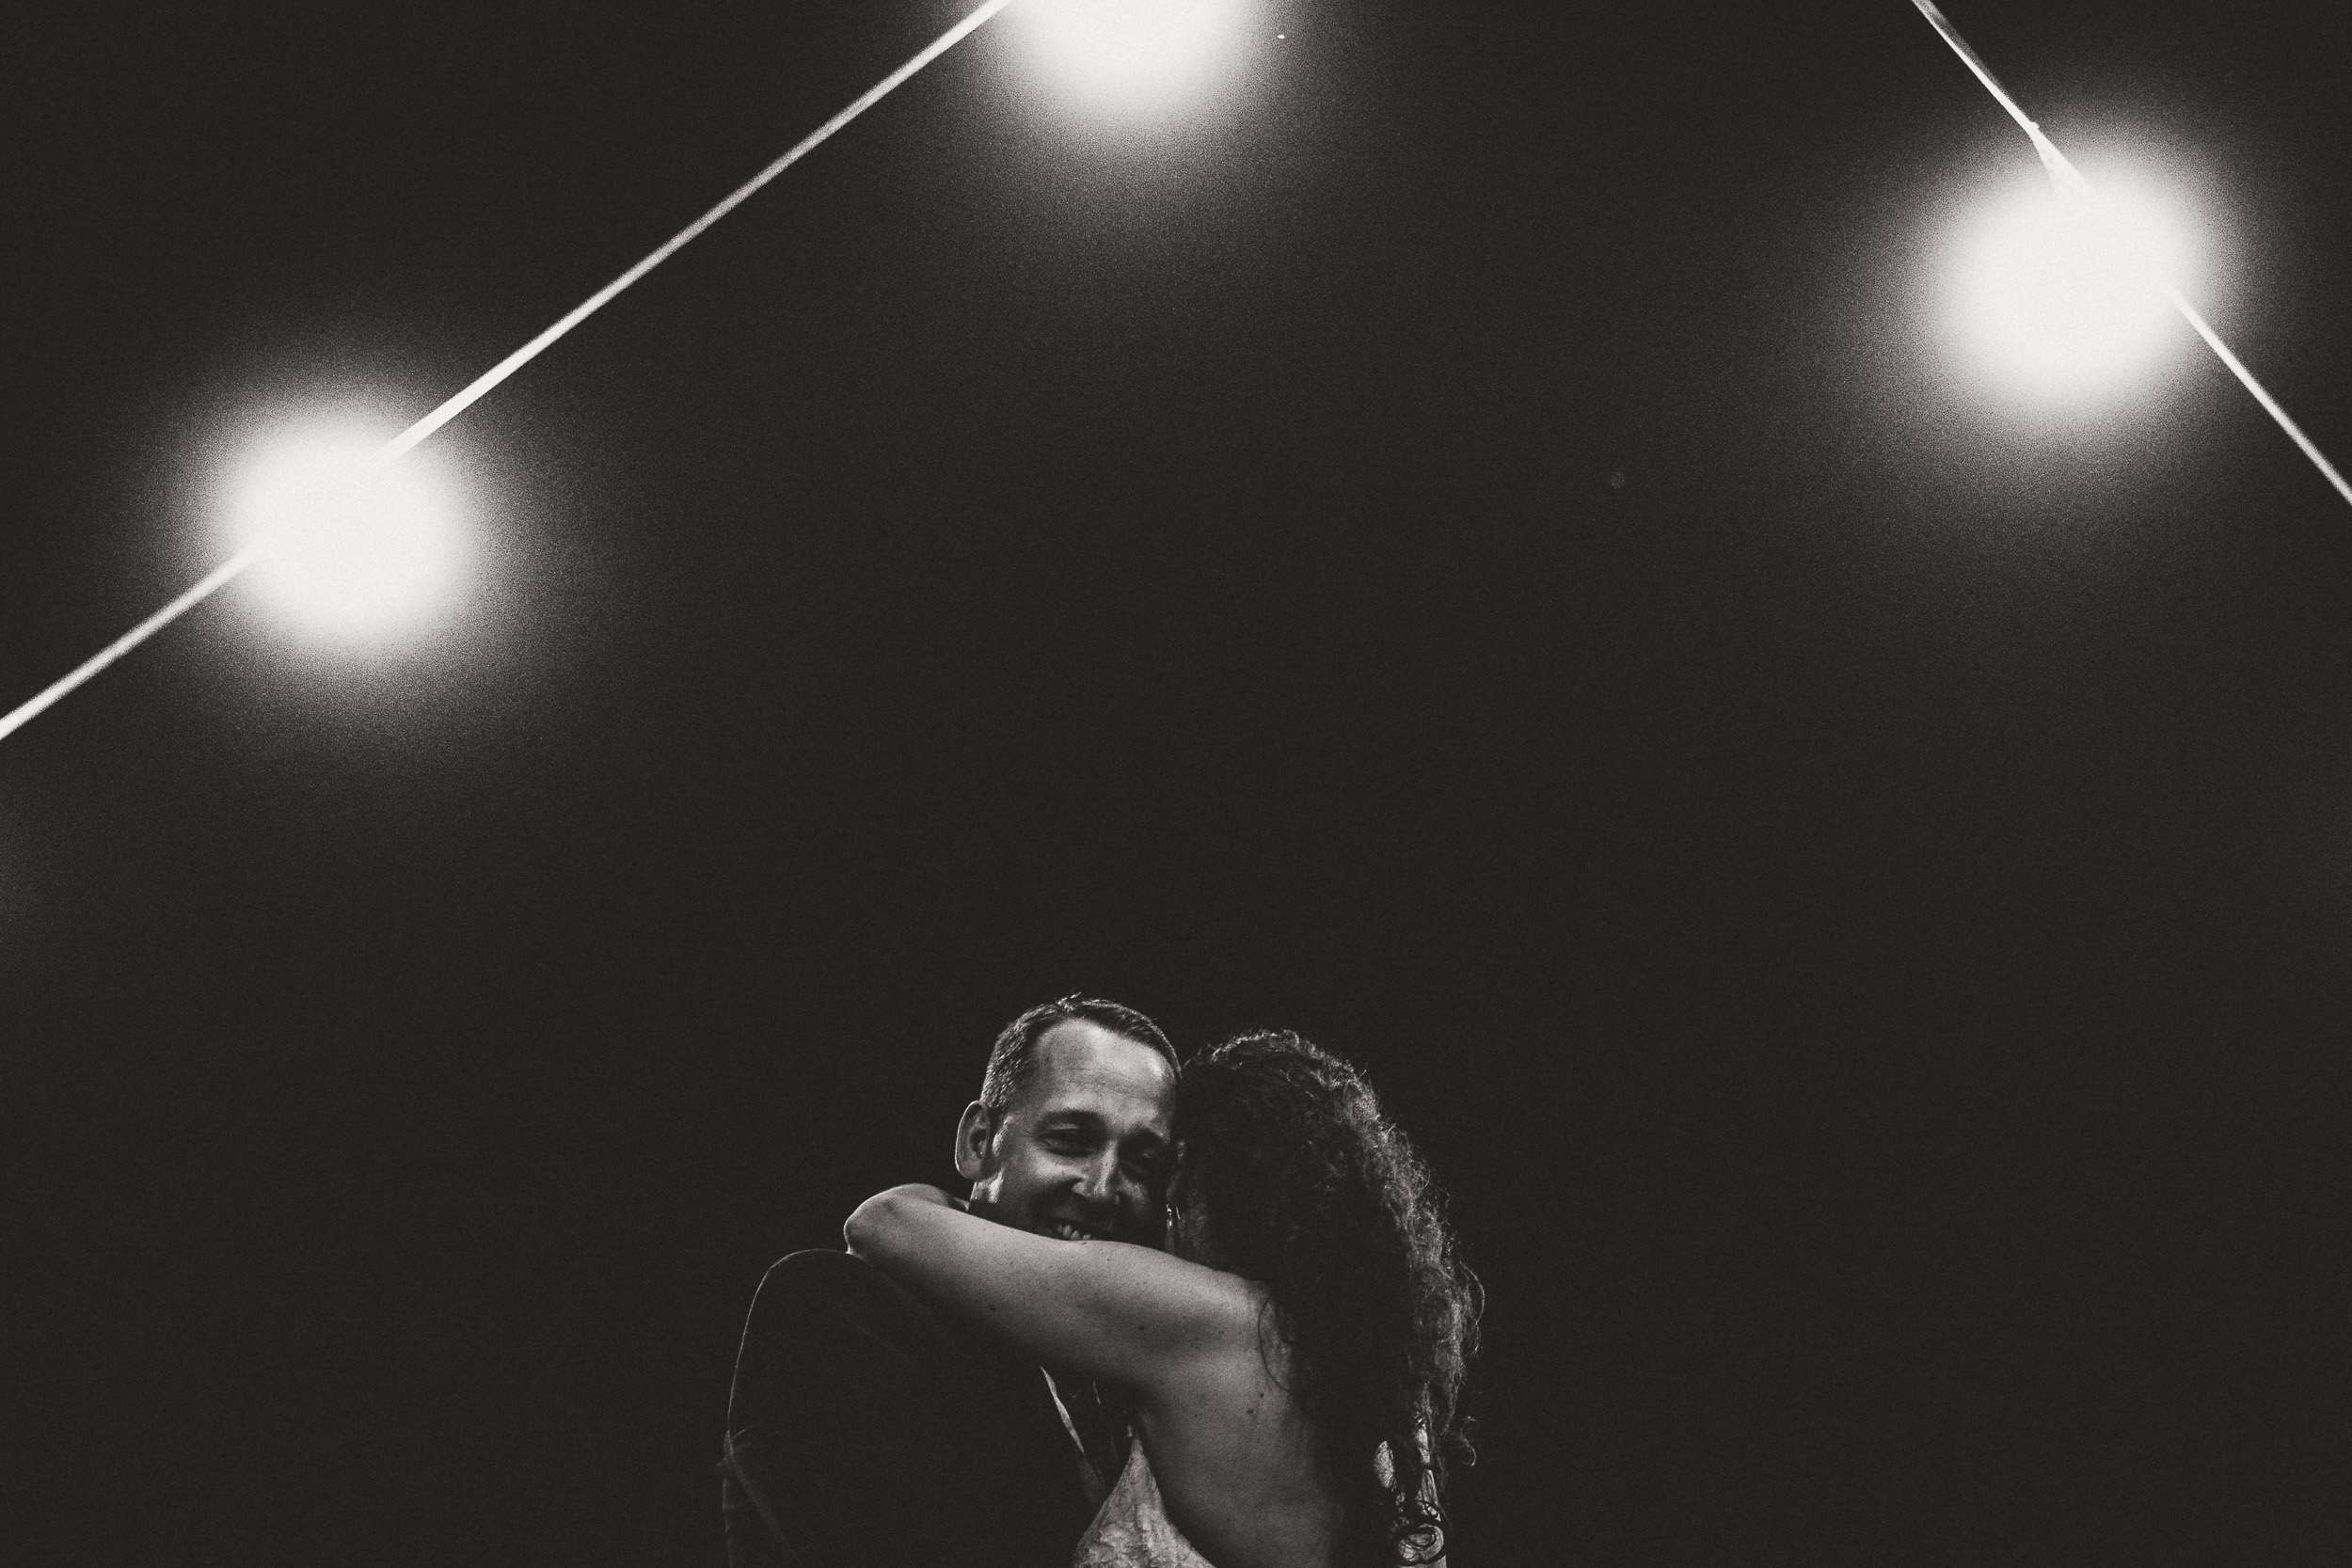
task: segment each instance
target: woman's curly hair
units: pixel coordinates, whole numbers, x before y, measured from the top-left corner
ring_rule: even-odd
[[[1244,1034],[1189,1060],[1179,1082],[1175,1120],[1180,1200],[1203,1222],[1216,1264],[1263,1285],[1273,1325],[1287,1354],[1283,1382],[1317,1434],[1327,1480],[1345,1503],[1345,1521],[1336,1562],[1346,1568],[1435,1563],[1447,1550],[1441,1489],[1448,1463],[1472,1458],[1460,1402],[1477,1332],[1481,1295],[1445,1217],[1443,1193],[1403,1132],[1384,1114],[1369,1084],[1352,1066],[1287,1030]]]

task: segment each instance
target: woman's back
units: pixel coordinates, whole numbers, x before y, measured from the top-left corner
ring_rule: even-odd
[[[1327,1568],[1340,1537],[1343,1507],[1322,1477],[1314,1433],[1295,1400],[1279,1384],[1269,1364],[1285,1360],[1280,1347],[1235,1343],[1193,1360],[1185,1376],[1138,1391],[1137,1433],[1168,1520],[1217,1568]]]

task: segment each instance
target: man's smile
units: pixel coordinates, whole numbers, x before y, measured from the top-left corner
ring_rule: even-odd
[[[1045,1226],[1046,1233],[1066,1241],[1099,1240],[1110,1239],[1112,1232],[1105,1228],[1096,1228],[1069,1220],[1057,1219],[1047,1221]]]

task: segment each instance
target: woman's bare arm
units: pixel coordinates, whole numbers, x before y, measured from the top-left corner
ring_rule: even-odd
[[[1227,1356],[1246,1348],[1254,1356],[1261,1295],[1248,1281],[1146,1247],[1106,1241],[1066,1241],[1034,1234],[970,1214],[938,1188],[916,1184],[892,1189],[864,1202],[844,1226],[850,1250],[928,1301],[1023,1348],[1041,1360],[1140,1390],[1161,1388],[1193,1374],[1204,1357]]]

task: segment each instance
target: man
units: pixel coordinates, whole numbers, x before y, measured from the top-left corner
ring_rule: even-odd
[[[1063,1568],[1125,1457],[1123,1425],[1083,1380],[1062,1377],[950,1325],[858,1258],[815,1249],[787,1256],[771,1268],[756,1293],[738,1356],[723,1466],[726,1537],[732,1568]],[[978,1098],[961,1113],[954,1155],[974,1212],[1039,1234],[1157,1243],[1164,1210],[1176,1065],[1172,1047],[1149,1018],[1115,1003],[1074,996],[1025,1012],[996,1038]]]

